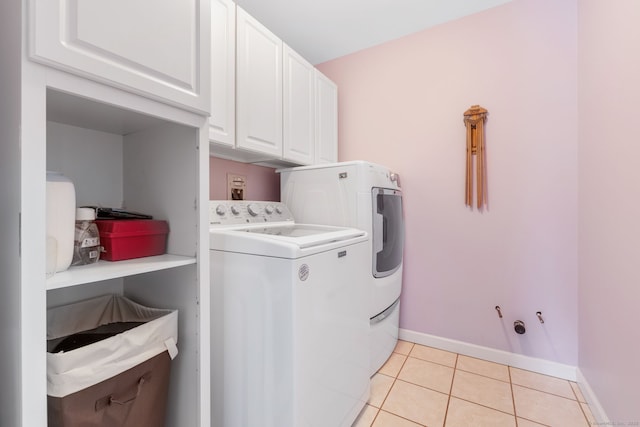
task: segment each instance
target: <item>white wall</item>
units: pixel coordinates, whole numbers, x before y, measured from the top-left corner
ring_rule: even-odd
[[[401,175],[404,194],[407,237],[401,328],[572,365],[577,365],[577,81],[577,0],[516,0],[511,3],[319,65],[319,69],[339,85],[339,160],[364,159],[387,165]],[[465,130],[462,113],[475,103],[490,110],[486,127],[489,208],[481,213],[464,207],[465,155]],[[527,334],[518,336],[513,329],[515,319],[525,320]],[[546,323],[540,325],[534,313],[541,310]],[[505,317],[500,321],[494,308],[500,304]]]
[[[640,304],[640,248],[640,119],[640,3],[636,0],[580,0],[579,5],[579,208],[579,365],[582,373],[594,391],[611,421],[617,425],[637,425],[640,420],[640,336],[637,323]]]
[[[61,172],[74,183],[76,194],[76,206],[86,206],[123,207],[123,136],[49,121],[47,125],[47,170]]]
[[[274,168],[267,167],[228,160],[215,157],[210,157],[210,177],[209,196],[210,200],[227,200],[227,174],[231,174],[242,175],[246,177],[246,189],[245,200],[255,200],[280,201],[280,176],[276,174]]]

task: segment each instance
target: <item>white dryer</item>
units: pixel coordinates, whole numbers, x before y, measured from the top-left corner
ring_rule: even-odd
[[[404,221],[401,190],[398,175],[383,166],[363,161],[345,162],[283,169],[277,170],[281,175],[281,201],[287,205],[297,220],[303,222],[358,228],[367,232],[370,236],[367,262],[369,273],[368,297],[370,324],[370,375],[374,374],[385,362],[392,353],[398,338],[400,305],[399,300],[401,294],[404,239]]]
[[[218,427],[350,427],[369,398],[368,314],[365,300],[368,271],[362,267],[369,257],[366,231],[350,228],[296,224],[286,205],[276,202],[210,201],[210,245],[212,296],[212,425]]]

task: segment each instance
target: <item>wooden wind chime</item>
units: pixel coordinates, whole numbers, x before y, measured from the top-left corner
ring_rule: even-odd
[[[464,114],[464,122],[466,126],[466,183],[465,204],[473,209],[473,155],[475,155],[475,168],[477,196],[476,195],[477,208],[482,209],[487,203],[486,172],[484,130],[484,125],[488,111],[478,105],[472,105]]]

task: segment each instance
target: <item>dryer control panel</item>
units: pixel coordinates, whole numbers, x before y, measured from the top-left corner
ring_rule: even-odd
[[[255,223],[286,222],[293,222],[293,216],[285,204],[281,202],[263,201],[216,200],[210,201],[209,212],[210,225],[234,225]]]

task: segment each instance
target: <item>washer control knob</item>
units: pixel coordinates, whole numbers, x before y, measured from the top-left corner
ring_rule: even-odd
[[[232,207],[231,205],[231,211],[233,215],[237,215],[241,212],[240,211],[237,206],[233,205]]]
[[[226,211],[226,207],[223,205],[218,205],[216,208],[216,214],[220,216],[221,216],[225,215]]]
[[[274,211],[274,207],[272,205],[269,205],[265,206],[265,212],[268,214],[272,214]]]
[[[259,214],[259,207],[254,206],[253,204],[249,204],[248,206],[247,204],[247,210],[250,215],[255,217],[256,216]]]
[[[278,214],[282,214],[283,212],[282,208],[280,206],[276,206],[275,209],[276,213]]]

